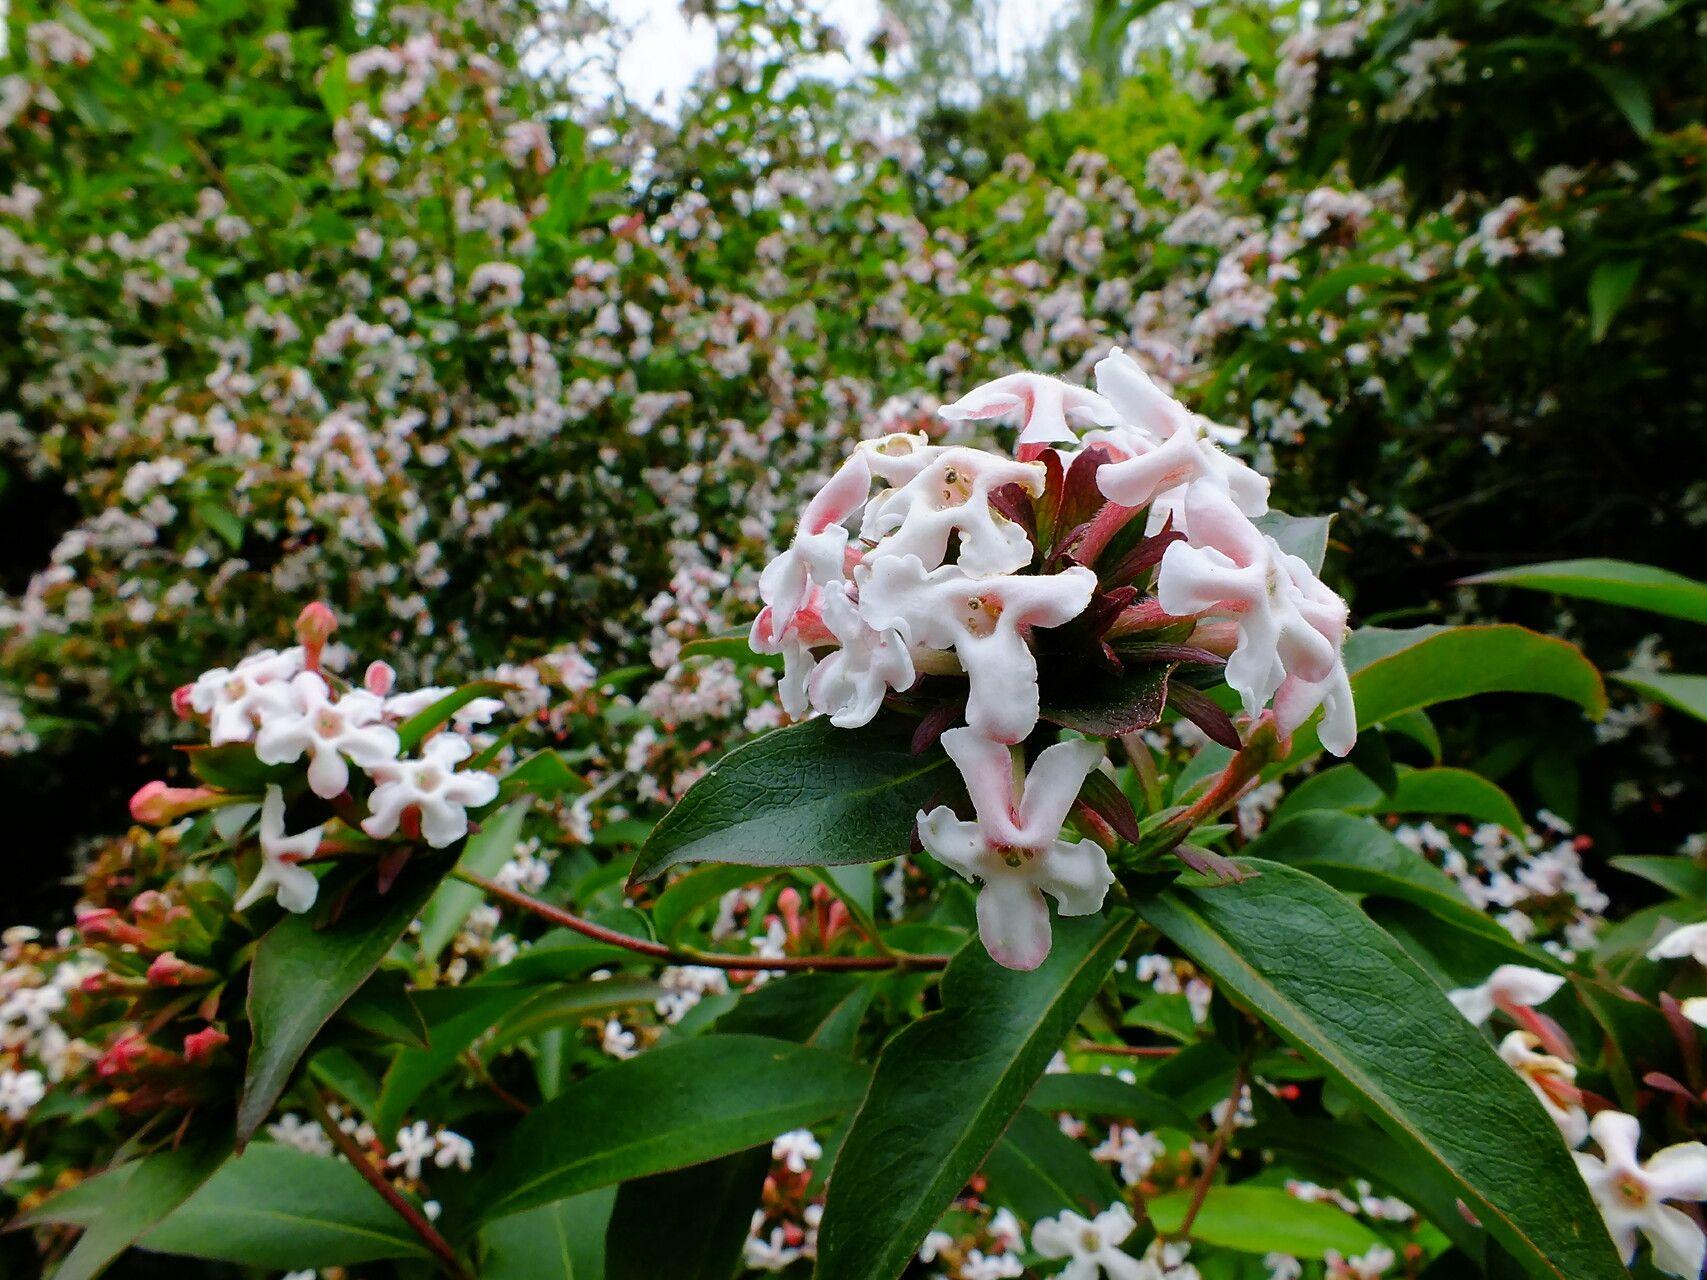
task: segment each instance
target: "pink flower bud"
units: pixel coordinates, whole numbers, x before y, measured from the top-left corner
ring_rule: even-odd
[[[148,969],[146,976],[150,985],[158,987],[177,987],[206,981],[214,976],[211,971],[204,967],[183,961],[172,952],[168,951],[157,956]]]
[[[193,1064],[204,1060],[229,1041],[229,1035],[210,1025],[203,1030],[185,1037],[183,1055],[186,1062]]]
[[[388,664],[382,661],[375,661],[368,666],[364,678],[364,686],[369,692],[381,697],[388,695],[394,686],[396,675],[395,670]]]
[[[797,890],[791,886],[782,890],[777,899],[778,910],[785,925],[787,935],[791,941],[798,942],[801,936],[801,921],[800,917],[801,897]]]
[[[206,787],[186,788],[172,788],[159,779],[145,784],[132,796],[129,807],[132,818],[137,822],[157,826],[167,824],[189,814],[222,804],[226,798],[223,794]]]
[[[305,652],[307,670],[319,671],[322,649],[339,625],[336,616],[328,606],[317,600],[305,607],[296,620],[295,628],[297,637]]]
[[[191,700],[194,688],[193,684],[184,684],[175,689],[171,696],[171,706],[174,713],[180,720],[189,720],[195,717],[195,713]]]
[[[135,926],[124,921],[116,910],[104,908],[83,913],[77,919],[76,927],[86,941],[93,942],[107,941],[125,945],[139,945],[146,941],[146,935]]]
[[[109,1078],[116,1075],[128,1074],[136,1069],[149,1054],[150,1047],[138,1032],[126,1032],[117,1038],[96,1063],[97,1074],[102,1078]]]

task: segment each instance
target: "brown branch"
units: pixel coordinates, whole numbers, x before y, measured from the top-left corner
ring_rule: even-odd
[[[339,1126],[326,1107],[317,1090],[310,1086],[302,1090],[310,1109],[330,1140],[439,1261],[445,1272],[456,1280],[475,1280],[450,1244],[415,1206],[393,1186],[358,1143]]]
[[[1205,1165],[1194,1185],[1192,1196],[1178,1229],[1170,1235],[1183,1239],[1187,1238],[1206,1198],[1210,1185],[1227,1148],[1236,1120],[1241,1099],[1249,1078],[1249,1054],[1240,1061],[1235,1072],[1226,1110],[1216,1130]]]
[[[830,955],[765,957],[730,956],[679,950],[664,944],[638,938],[594,924],[563,909],[507,887],[485,877],[459,868],[450,874],[497,899],[594,940],[599,941],[670,963],[702,966],[740,972],[814,970],[871,971],[897,969],[939,970],[947,966],[949,956],[898,954],[867,956]]]
[[[1136,1046],[1124,1044],[1110,1044],[1089,1040],[1081,1040],[1074,1046],[1076,1051],[1081,1052],[1140,1058],[1164,1058],[1173,1056],[1181,1051],[1178,1046]]]

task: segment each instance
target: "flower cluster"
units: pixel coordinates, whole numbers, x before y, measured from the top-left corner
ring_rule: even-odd
[[[942,863],[983,886],[978,901],[979,930],[992,956],[1010,968],[1035,969],[1051,949],[1047,893],[1063,916],[1096,912],[1114,879],[1103,847],[1060,838],[1061,829],[1104,750],[1093,740],[1064,741],[1037,751],[1021,786],[1012,748],[1031,739],[1042,718],[1071,725],[1044,707],[1038,661],[1039,632],[1087,632],[1092,646],[1053,653],[1051,684],[1089,686],[1148,657],[1172,658],[1164,682],[1182,662],[1220,668],[1253,719],[1271,705],[1278,733],[1289,736],[1321,708],[1320,739],[1343,756],[1356,740],[1355,713],[1341,651],[1348,632],[1346,606],[1304,561],[1254,522],[1268,513],[1268,480],[1220,446],[1238,434],[1205,421],[1159,388],[1134,359],[1117,348],[1097,364],[1095,392],[1035,372],[1009,375],[974,390],[939,411],[951,423],[1017,418],[1015,458],[914,432],[865,441],[803,509],[791,544],[764,569],[751,647],[784,658],[779,693],[789,715],[822,714],[843,729],[867,725],[893,694],[935,709],[936,734],[961,774],[976,817],[967,822],[946,805],[918,815],[920,842]]]

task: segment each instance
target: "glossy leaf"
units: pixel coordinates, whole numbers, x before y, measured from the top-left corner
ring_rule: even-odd
[[[477,699],[500,697],[511,687],[498,681],[472,681],[450,692],[401,723],[397,731],[402,753],[406,754],[414,750],[432,731],[449,722],[458,711]]]
[[[478,831],[466,841],[457,865],[462,870],[490,878],[508,861],[515,851],[530,802],[522,797],[483,819]],[[455,937],[471,912],[483,899],[482,890],[459,880],[445,878],[422,912],[419,945],[423,962],[431,964]]]
[[[920,1241],[1001,1136],[1132,935],[1135,923],[1130,915],[1056,921],[1053,951],[1041,968],[1026,974],[1000,968],[975,940],[960,949],[941,983],[942,1009],[903,1029],[882,1051],[870,1087],[849,1128],[832,1171],[819,1244],[818,1280],[893,1280],[905,1269]]]
[[[1651,700],[1700,720],[1707,720],[1707,676],[1681,673],[1626,670],[1615,674],[1614,678]]]
[[[1565,1280],[1615,1280],[1624,1270],[1556,1129],[1528,1090],[1448,1001],[1443,991],[1349,901],[1305,872],[1273,861],[1247,859],[1259,875],[1233,889],[1168,891],[1144,904],[1145,916],[1212,975],[1230,997],[1248,1006],[1359,1098],[1373,1119],[1404,1146],[1437,1164],[1482,1223],[1536,1275]]]
[[[1119,1191],[1109,1170],[1094,1160],[1085,1146],[1064,1135],[1051,1117],[1030,1108],[1021,1108],[982,1166],[991,1201],[1013,1210],[1022,1218],[1032,1222],[1070,1208],[1086,1217],[1095,1215],[1119,1198]]]
[[[605,1273],[605,1243],[616,1194],[615,1188],[603,1188],[555,1202],[489,1224],[481,1234],[484,1251],[479,1280],[603,1280]]]
[[[425,1256],[422,1244],[382,1198],[346,1163],[269,1142],[252,1145],[244,1154],[228,1163],[174,1214],[142,1240],[144,1249],[276,1270],[346,1266],[382,1259]]]
[[[1041,678],[1041,718],[1055,724],[1089,735],[1105,737],[1117,736],[1151,727],[1160,721],[1166,704],[1170,665],[1133,666],[1123,674],[1097,673],[1094,677],[1078,666],[1062,671],[1059,681],[1052,681],[1047,670]]]
[[[253,1035],[237,1117],[237,1141],[244,1144],[268,1116],[316,1034],[372,974],[418,914],[437,879],[422,866],[411,866],[388,894],[378,895],[349,909],[334,923],[317,930],[313,915],[287,915],[260,940],[251,971],[247,1006]]]
[[[515,1128],[494,1159],[475,1197],[488,1221],[598,1187],[700,1163],[768,1141],[782,1133],[818,1122],[855,1104],[865,1080],[863,1069],[830,1052],[760,1037],[716,1035],[676,1041],[603,1069],[532,1113]]]
[[[752,866],[802,866],[876,861],[906,853],[916,811],[953,772],[946,754],[912,755],[907,734],[879,724],[856,730],[840,730],[821,718],[769,733],[727,754],[700,779],[655,828],[634,866],[632,881],[644,881],[679,863],[712,860]]]
[[[1463,580],[1466,584],[1514,586],[1622,606],[1707,624],[1707,584],[1657,567],[1610,559],[1577,559],[1520,566],[1483,573]]]
[[[1376,813],[1446,815],[1466,817],[1476,821],[1494,823],[1519,834],[1527,828],[1520,810],[1504,789],[1471,771],[1457,768],[1400,769],[1395,775],[1395,785],[1390,795],[1364,773],[1348,764],[1323,770],[1300,782],[1275,811],[1277,820],[1312,810],[1339,810],[1359,814]]]
[[[1331,1250],[1348,1257],[1361,1255],[1382,1243],[1382,1238],[1358,1220],[1332,1204],[1301,1200],[1279,1187],[1240,1185],[1211,1186],[1191,1227],[1190,1240],[1255,1254],[1278,1252],[1301,1258],[1322,1259]],[[1184,1189],[1155,1197],[1145,1203],[1151,1222],[1163,1233],[1178,1232],[1193,1193]]]
[[[771,1165],[769,1142],[715,1160],[626,1182],[618,1191],[607,1237],[605,1280],[731,1280],[741,1257],[751,1219]]]
[[[1269,535],[1284,551],[1305,561],[1314,572],[1320,574],[1324,562],[1332,519],[1332,515],[1314,516],[1294,516],[1283,512],[1271,510],[1253,521],[1260,530]]]

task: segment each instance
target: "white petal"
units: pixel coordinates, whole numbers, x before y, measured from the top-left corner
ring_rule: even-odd
[[[1707,965],[1707,920],[1699,923],[1683,926],[1666,935],[1647,952],[1647,959],[1654,961],[1692,957]]]
[[[1109,867],[1106,852],[1092,840],[1074,842],[1058,841],[1041,857],[1035,879],[1038,886],[1056,899],[1059,913],[1065,917],[1091,914],[1101,909],[1108,890],[1116,880]]]
[[[1086,779],[1104,757],[1104,747],[1098,742],[1080,739],[1057,743],[1039,754],[1028,773],[1019,807],[1020,826],[1028,840],[1039,846],[1055,840]]]
[[[1643,1167],[1651,1188],[1660,1199],[1698,1201],[1707,1200],[1707,1144],[1695,1141],[1667,1147],[1654,1154]]]
[[[1659,1205],[1654,1207],[1641,1229],[1651,1245],[1653,1265],[1660,1270],[1684,1280],[1697,1280],[1707,1259],[1707,1238],[1700,1227],[1685,1212],[1669,1206]]]
[[[1637,1166],[1637,1151],[1640,1135],[1639,1123],[1635,1117],[1624,1113],[1609,1110],[1597,1113],[1590,1122],[1590,1133],[1601,1150],[1606,1163],[1610,1166],[1625,1166],[1633,1168]]]
[[[959,770],[979,818],[979,825],[995,843],[1019,844],[1026,837],[1014,821],[1019,802],[1016,795],[1013,754],[1009,748],[967,726],[946,731],[941,738],[942,746]]]
[[[921,811],[917,818],[921,843],[927,852],[968,880],[980,877],[986,869],[988,846],[978,824],[959,820],[950,807],[941,806],[927,813]]]
[[[1024,971],[1036,969],[1048,956],[1052,944],[1048,908],[1040,892],[1028,879],[1017,876],[997,875],[986,881],[978,897],[977,908],[980,936],[991,957],[1004,967]]]

